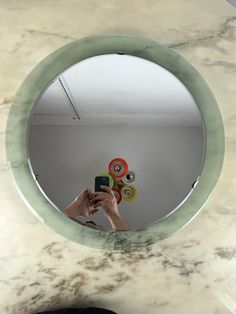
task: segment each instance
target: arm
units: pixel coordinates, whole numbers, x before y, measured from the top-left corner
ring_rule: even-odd
[[[122,231],[128,230],[128,226],[126,222],[122,219],[120,215],[108,215],[107,217],[109,220],[114,230],[124,230]]]

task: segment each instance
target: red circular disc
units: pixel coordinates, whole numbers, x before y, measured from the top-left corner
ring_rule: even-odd
[[[117,205],[118,204],[121,202],[122,198],[122,196],[120,190],[116,189],[113,189],[113,191],[117,201]]]
[[[128,170],[128,164],[124,159],[120,158],[115,158],[111,160],[109,164],[108,169],[109,172],[112,177],[117,178],[119,179],[123,177],[127,174]]]

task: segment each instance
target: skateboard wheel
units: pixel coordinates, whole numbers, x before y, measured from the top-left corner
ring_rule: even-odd
[[[135,200],[137,196],[137,191],[135,187],[136,186],[131,185],[128,185],[124,186],[121,190],[122,199],[126,202],[131,202]]]
[[[106,172],[103,172],[98,175],[101,176],[102,176],[110,178],[109,179],[109,187],[112,188],[113,188],[114,184],[114,180],[112,176]]]
[[[118,204],[121,202],[122,198],[122,196],[120,190],[116,189],[113,189],[113,191],[117,201],[117,205]]]
[[[120,158],[115,158],[111,160],[108,167],[108,170],[111,176],[116,179],[120,179],[126,175],[128,171],[128,165],[126,161],[124,159]]]
[[[132,183],[135,179],[135,173],[132,171],[128,171],[126,175],[122,178],[123,183],[128,184]]]

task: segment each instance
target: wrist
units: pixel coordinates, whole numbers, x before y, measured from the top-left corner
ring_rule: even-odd
[[[117,209],[117,212],[115,209],[115,212],[113,208],[112,210],[105,212],[105,213],[108,218],[115,219],[120,218],[120,215]]]
[[[121,218],[119,214],[117,213],[111,213],[109,214],[108,212],[107,216],[108,218],[113,219],[120,219]]]

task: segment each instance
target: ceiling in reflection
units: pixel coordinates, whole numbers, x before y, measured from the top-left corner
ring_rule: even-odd
[[[191,95],[186,88],[177,78],[164,68],[150,61],[132,56],[126,55],[111,54],[92,57],[82,61],[68,69],[58,78],[54,82],[48,89],[41,98],[35,112],[32,123],[34,124],[99,125],[151,125],[155,126],[159,125],[186,126],[200,126],[202,122],[196,105]]]

